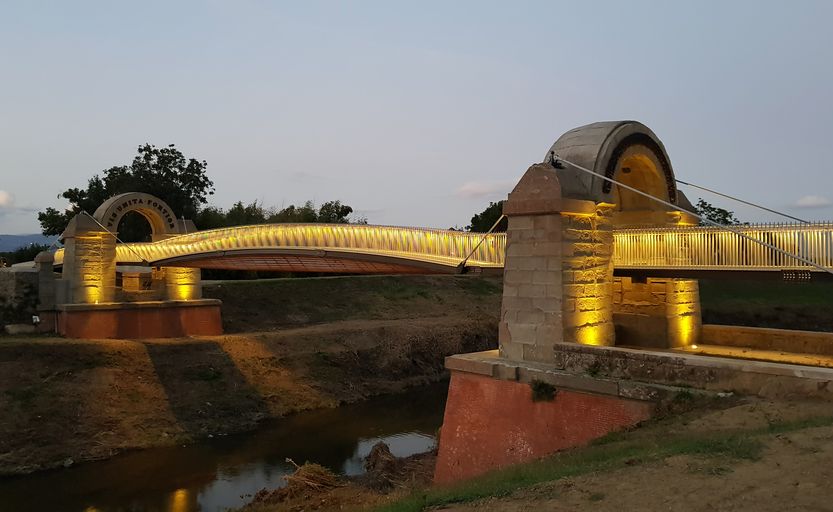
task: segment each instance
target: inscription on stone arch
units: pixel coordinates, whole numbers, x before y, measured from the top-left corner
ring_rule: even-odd
[[[93,216],[109,230],[116,231],[122,218],[129,212],[137,212],[147,219],[151,226],[154,235],[174,234],[179,233],[175,213],[164,201],[150,194],[134,192],[117,195],[104,202],[96,211]]]

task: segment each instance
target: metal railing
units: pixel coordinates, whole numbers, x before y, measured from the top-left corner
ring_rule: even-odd
[[[221,251],[287,249],[320,250],[389,256],[456,267],[471,253],[466,265],[472,267],[500,268],[504,265],[506,233],[487,234],[420,228],[338,224],[267,224],[201,231],[151,243],[117,244],[117,262],[124,264],[139,263],[141,258],[152,264],[173,258],[206,254]],[[614,231],[614,267],[619,268],[640,269],[767,270],[818,270],[783,253],[794,254],[824,267],[833,268],[833,223],[777,224],[732,226],[736,230],[779,249],[775,250],[718,228],[698,226],[690,227],[622,229]],[[62,264],[63,250],[55,254],[55,264]]]
[[[814,224],[781,224],[739,225],[731,227],[753,239],[775,247],[781,251],[751,241],[719,228],[698,226],[678,228],[632,229],[614,231],[614,264],[618,268],[672,269],[677,268],[727,270],[795,270],[822,271],[790,256],[795,255],[827,268],[833,268],[833,223],[818,223]]]
[[[451,266],[457,266],[471,253],[467,265],[481,267],[502,267],[505,250],[505,234],[492,234],[483,239],[483,234],[455,231],[421,228],[342,224],[265,224],[208,230],[182,235],[158,242],[122,244],[117,245],[117,263],[140,263],[140,259],[153,263],[177,257],[204,254],[220,251],[286,249],[323,250],[396,257]],[[56,254],[54,263],[61,264],[63,254]]]

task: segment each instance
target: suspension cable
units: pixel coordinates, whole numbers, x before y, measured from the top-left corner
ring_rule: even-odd
[[[474,253],[485,240],[488,235],[492,233],[492,232],[505,217],[505,214],[501,214],[501,216],[497,220],[486,233],[484,233],[482,237],[470,252],[461,262],[457,267],[464,268],[467,261]]]
[[[125,247],[131,252],[140,258],[141,261],[144,265],[149,266],[149,262],[140,254],[127,244],[118,237],[117,234],[111,231],[104,226],[94,217],[87,212],[82,210],[81,214],[82,213],[91,219],[99,226],[116,239],[116,241],[120,243]]]
[[[745,234],[736,229],[710,220],[699,214],[686,210],[681,207],[620,182],[616,180],[559,157],[553,152],[551,152],[551,164],[556,168],[561,163],[569,165],[576,169],[603,179],[620,187],[676,210],[693,216],[707,224],[733,233],[740,237],[763,246],[806,264],[829,274],[833,274],[833,269],[822,266],[812,261],[797,255],[788,252],[778,247]]]
[[[726,194],[701,186],[678,179],[675,179],[676,182],[685,185],[689,186],[715,194],[747,205],[755,207],[774,214],[778,215],[806,224],[810,224],[810,222],[763,206]]]

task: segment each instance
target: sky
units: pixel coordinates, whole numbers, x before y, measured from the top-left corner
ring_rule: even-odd
[[[438,227],[464,226],[491,202],[504,198],[530,164],[541,161],[551,144],[568,129],[599,120],[635,119],[649,126],[665,144],[677,177],[808,219],[833,219],[833,8],[832,1],[543,1],[301,1],[53,2],[0,0],[0,234],[38,233],[37,210],[67,206],[57,195],[111,166],[130,163],[139,144],[175,144],[186,156],[206,160],[217,191],[210,202],[226,209],[238,200],[276,206],[340,199],[374,224]],[[700,196],[748,221],[770,221],[777,217],[682,187],[693,202]]]

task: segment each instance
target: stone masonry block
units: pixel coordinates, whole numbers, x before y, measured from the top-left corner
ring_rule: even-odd
[[[525,345],[523,348],[523,361],[532,361],[548,363],[554,362],[555,354],[552,345]]]
[[[516,315],[515,321],[522,324],[542,324],[544,320],[544,312],[539,309],[532,309],[534,310],[518,311]]]
[[[541,270],[537,271],[532,271],[531,282],[535,284],[546,285],[556,285],[560,287],[562,283],[562,277],[560,272],[549,271],[545,270]]]
[[[504,273],[504,283],[512,285],[518,285],[529,284],[533,283],[534,272],[529,270],[506,270]]]
[[[536,339],[536,331],[537,325],[533,324],[523,324],[516,322],[508,325],[508,329],[513,343],[530,344],[534,343]]]
[[[508,227],[507,231],[511,232],[519,230],[529,230],[533,229],[534,225],[534,220],[535,216],[527,215],[521,215],[519,216],[510,216],[508,222]]]
[[[553,295],[548,295],[547,297],[532,299],[531,307],[542,311],[546,313],[553,313],[560,312],[562,303],[561,298]]]
[[[531,246],[530,255],[539,256],[548,256],[546,257],[561,256],[562,242],[554,241],[548,241],[546,242],[536,242]]]
[[[519,297],[538,298],[542,298],[547,296],[546,289],[546,285],[536,284],[523,284],[519,286],[519,291],[518,293]]]
[[[518,297],[518,286],[513,284],[508,284],[504,281],[503,293],[503,297]]]
[[[508,260],[517,257],[526,257],[541,254],[535,253],[535,247],[537,244],[527,241],[518,241],[516,242],[508,243],[506,249],[506,259]]]
[[[511,360],[516,361],[522,361],[524,356],[524,345],[512,342],[506,343],[501,343],[499,349],[499,353],[501,357]]]
[[[535,257],[522,258],[518,259],[518,269],[523,270],[545,270],[548,268],[549,258],[542,256],[533,256]]]

